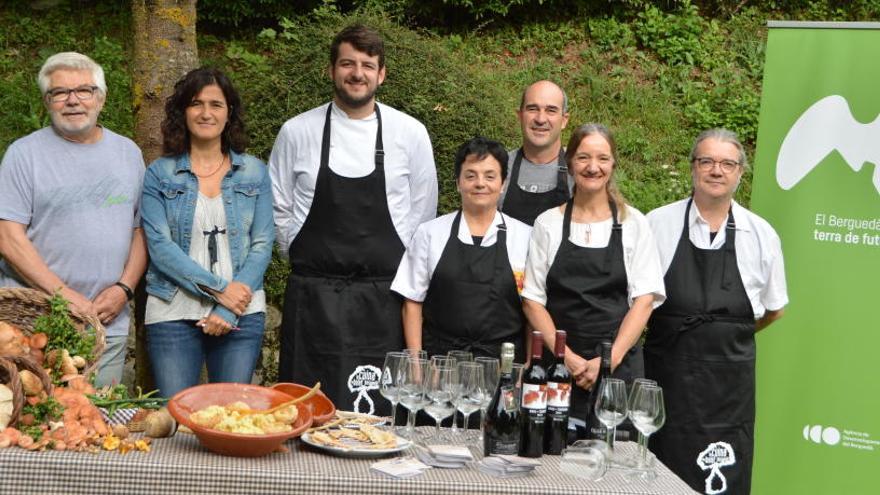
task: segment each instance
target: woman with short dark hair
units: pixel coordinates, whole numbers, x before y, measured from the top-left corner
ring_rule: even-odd
[[[198,68],[183,76],[166,102],[166,117],[162,124],[163,156],[152,163],[145,174],[142,215],[150,256],[147,278],[146,328],[148,349],[156,382],[162,396],[169,397],[183,389],[197,384],[203,362],[207,367],[210,382],[250,382],[261,347],[265,318],[265,295],[262,289],[263,277],[271,256],[274,233],[270,179],[264,162],[243,152],[247,142],[240,97],[227,77],[218,69]]]

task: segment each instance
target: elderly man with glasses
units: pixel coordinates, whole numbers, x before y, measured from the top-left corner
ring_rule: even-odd
[[[146,265],[146,252],[139,211],[144,165],[141,150],[130,140],[97,124],[107,93],[103,69],[87,56],[72,51],[49,56],[40,70],[37,80],[52,125],[18,139],[5,152],[0,170],[0,287],[31,287],[51,294],[58,292],[80,311],[97,316],[107,328],[107,344],[99,364],[96,384],[100,386],[121,382],[125,356],[125,343],[129,328],[129,301]]]
[[[769,223],[732,200],[748,162],[742,145],[734,132],[716,128],[699,134],[690,156],[693,185],[693,196],[649,212],[648,218],[658,243],[667,298],[663,306],[654,311],[649,321],[645,350],[646,375],[663,387],[667,409],[666,426],[650,439],[656,456],[698,492],[719,493],[727,486],[728,493],[750,493],[755,409],[755,333],[780,318],[788,301],[780,239]]]

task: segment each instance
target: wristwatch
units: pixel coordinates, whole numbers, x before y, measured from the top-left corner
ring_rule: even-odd
[[[128,286],[120,281],[121,282],[117,282],[113,285],[119,286],[125,292],[127,300],[130,301],[134,298],[134,293],[132,289]]]

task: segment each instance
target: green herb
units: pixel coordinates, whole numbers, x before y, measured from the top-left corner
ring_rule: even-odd
[[[88,327],[84,332],[79,332],[70,317],[68,306],[69,302],[56,292],[50,300],[50,309],[49,314],[38,317],[34,324],[34,333],[42,332],[47,335],[48,341],[45,351],[66,349],[73,356],[81,356],[89,362],[93,362],[96,339],[94,328]],[[53,367],[52,379],[57,383],[61,375],[61,361],[60,356]]]
[[[50,421],[57,421],[61,419],[65,408],[53,397],[48,397],[47,399],[34,405],[25,405],[22,409],[22,415],[30,414],[34,416],[34,421],[33,425],[24,427],[21,431],[32,438],[36,441],[42,437],[43,431],[40,427],[41,424],[46,424]]]
[[[153,396],[159,391],[155,390],[144,393],[140,387],[135,388],[137,393],[135,397],[131,397],[126,386],[121,384],[115,386],[106,388],[99,391],[94,395],[88,395],[88,397],[95,406],[107,409],[107,414],[112,416],[115,411],[119,409],[137,408],[152,409],[159,409],[169,400],[167,399]]]
[[[41,429],[39,425],[31,425],[33,426],[28,426],[21,429],[22,433],[32,438],[35,442],[41,439],[43,434],[43,430]]]

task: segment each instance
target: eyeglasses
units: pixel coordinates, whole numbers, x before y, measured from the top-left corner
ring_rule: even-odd
[[[86,85],[70,89],[64,88],[55,88],[50,90],[46,93],[46,97],[50,102],[55,103],[64,102],[68,100],[70,94],[73,93],[79,101],[86,101],[90,100],[94,97],[98,87],[93,85],[91,86]]]
[[[741,164],[737,161],[728,159],[718,160],[708,157],[697,157],[693,160],[701,171],[708,171],[715,167],[716,162],[720,167],[724,173],[731,173]]]

